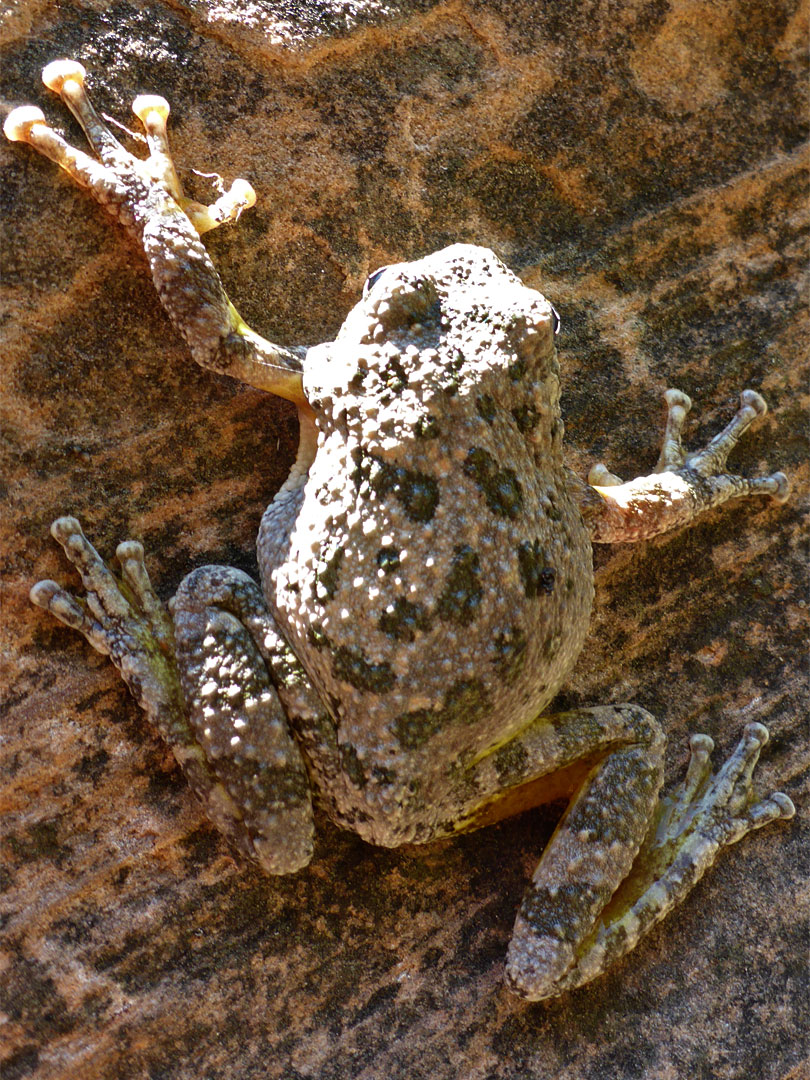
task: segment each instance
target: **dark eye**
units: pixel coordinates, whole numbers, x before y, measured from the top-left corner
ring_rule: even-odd
[[[553,326],[554,333],[556,336],[559,332],[561,324],[559,315],[555,308],[552,305],[551,309]]]
[[[363,296],[366,296],[382,275],[388,268],[387,266],[383,266],[372,273],[367,279],[363,288]]]

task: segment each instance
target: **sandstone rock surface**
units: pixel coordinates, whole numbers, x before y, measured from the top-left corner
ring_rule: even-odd
[[[663,389],[674,384],[694,397],[693,441],[709,436],[733,411],[741,387],[761,388],[772,409],[734,455],[741,470],[785,469],[795,485],[791,502],[729,505],[681,535],[596,552],[597,603],[590,640],[561,703],[635,700],[655,713],[669,730],[668,779],[682,774],[689,732],[707,731],[726,753],[748,719],[771,728],[758,783],[790,793],[799,814],[730,850],[687,902],[607,977],[563,999],[527,1007],[500,986],[503,956],[521,893],[561,807],[426,849],[376,850],[322,822],[313,865],[291,879],[271,879],[233,859],[108,663],[27,603],[32,581],[69,575],[47,533],[53,516],[74,512],[107,555],[125,535],[143,539],[158,590],[168,597],[189,567],[218,560],[256,572],[253,545],[259,514],[292,462],[297,425],[286,404],[198,371],[162,313],[138,254],[84,193],[28,149],[2,144],[3,555],[0,960],[0,1070],[4,1080],[261,1078],[656,1080],[798,1080],[808,1066],[808,497],[807,138],[804,94],[807,12],[800,3],[687,0],[555,4],[518,0],[178,0],[172,3],[23,0],[0,23],[0,77],[4,104],[37,103],[77,142],[78,130],[38,81],[42,65],[61,54],[84,62],[99,107],[128,125],[134,94],[155,91],[171,100],[175,156],[195,185],[190,169],[249,177],[261,199],[236,227],[212,234],[209,245],[232,297],[255,328],[284,344],[333,336],[371,269],[461,240],[490,246],[559,307],[568,449],[582,475],[595,459],[628,476],[655,463]]]

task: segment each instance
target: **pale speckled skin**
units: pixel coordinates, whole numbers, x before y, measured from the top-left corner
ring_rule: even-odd
[[[590,538],[568,489],[562,459],[558,368],[551,306],[485,250],[459,244],[414,263],[386,268],[348,317],[335,342],[309,351],[304,366],[304,391],[317,416],[318,446],[305,485],[270,504],[259,531],[258,552],[265,594],[291,645],[335,719],[338,746],[315,747],[312,755],[318,772],[336,751],[343,766],[340,786],[329,791],[333,815],[373,842],[389,845],[450,833],[471,808],[460,802],[449,774],[508,740],[541,712],[559,687],[580,650],[588,625],[592,594]]]
[[[755,803],[749,781],[767,730],[753,723],[728,761],[712,775],[709,738],[694,735],[687,779],[672,794],[661,798],[664,737],[655,719],[633,704],[543,714],[583,647],[592,600],[591,540],[636,540],[679,526],[726,499],[761,492],[784,500],[788,485],[782,474],[750,480],[723,473],[728,451],[765,406],[758,394],[745,390],[737,416],[702,452],[686,456],[679,435],[690,401],[677,391],[667,391],[668,422],[656,472],[625,484],[599,466],[584,485],[563,466],[558,367],[554,343],[557,313],[486,249],[461,245],[374,274],[334,342],[305,351],[276,347],[246,327],[228,300],[198,235],[250,205],[243,186],[208,209],[185,199],[168,156],[163,99],[139,98],[134,107],[149,133],[150,157],[145,163],[129,155],[108,132],[85,97],[83,68],[60,60],[42,74],[81,122],[102,164],[63,143],[36,109],[14,110],[4,126],[8,138],[28,142],[68,171],[141,242],[163,304],[200,363],[289,398],[299,406],[301,440],[297,464],[262,519],[258,544],[263,593],[244,573],[225,567],[202,567],[182,581],[168,616],[150,588],[139,543],[119,545],[120,579],[112,575],[71,517],[58,519],[51,530],[83,577],[85,600],[46,580],[33,587],[31,597],[111,657],[137,699],[170,745],[215,824],[270,873],[292,873],[310,861],[313,841],[312,790],[335,821],[380,845],[425,841],[485,824],[565,792],[572,800],[535,873],[518,916],[507,960],[507,983],[533,1001],[586,982],[632,948],[642,934],[685,896],[722,847],[768,821],[794,813],[789,798],[779,793]]]

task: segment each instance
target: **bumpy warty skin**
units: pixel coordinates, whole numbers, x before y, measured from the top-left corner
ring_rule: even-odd
[[[304,487],[270,505],[257,543],[266,597],[286,636],[331,712],[345,774],[345,801],[335,815],[375,843],[394,844],[447,831],[460,808],[448,806],[449,774],[509,737],[543,711],[582,648],[593,595],[589,536],[566,488],[562,461],[558,371],[552,307],[485,249],[457,244],[415,263],[386,268],[347,318],[335,342],[309,350],[304,367],[304,389],[318,419],[318,448]]]

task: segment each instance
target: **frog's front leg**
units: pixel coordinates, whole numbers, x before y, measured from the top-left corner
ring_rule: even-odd
[[[11,141],[24,141],[60,166],[128,230],[145,251],[159,297],[170,318],[186,340],[197,363],[293,401],[307,412],[302,386],[300,359],[294,352],[272,344],[249,328],[230,302],[198,234],[235,217],[256,199],[249,184],[242,180],[208,208],[184,196],[168,150],[166,122],[170,106],[162,97],[140,96],[132,105],[146,131],[150,154],[144,161],[126,152],[95,111],[84,90],[85,69],[75,61],[61,60],[49,64],[42,73],[45,86],[59,94],[81,125],[100,162],[67,144],[46,122],[41,110],[27,105],[13,110],[5,121],[4,132]]]
[[[143,562],[143,547],[129,540],[116,549],[122,575],[114,576],[85,537],[77,520],[68,517],[55,520],[51,531],[81,575],[87,598],[73,596],[51,580],[41,581],[31,589],[31,600],[82,633],[96,650],[110,656],[132,693],[167,743],[214,824],[243,852],[274,874],[291,873],[310,862],[314,831],[309,780],[302,756],[290,732],[284,705],[298,705],[305,714],[309,705],[303,672],[276,629],[257,585],[241,571],[216,565],[199,568],[184,579],[171,606],[173,622],[153,591]]]
[[[739,745],[715,776],[711,774],[712,740],[703,734],[691,739],[692,756],[684,783],[659,800],[663,774],[664,735],[653,717],[635,704],[592,708],[537,719],[509,743],[477,762],[461,779],[467,791],[477,789],[461,827],[476,827],[559,794],[572,794],[569,806],[544,852],[518,914],[507,958],[506,979],[512,990],[532,1001],[554,996],[590,981],[631,950],[643,935],[685,897],[723,848],[772,820],[793,816],[793,802],[781,792],[755,803],[751,789],[752,771],[769,733],[761,724],[749,724]]]
[[[724,472],[728,455],[741,436],[756,419],[767,414],[767,405],[759,394],[749,389],[742,392],[740,407],[731,422],[701,451],[685,453],[681,441],[682,427],[692,403],[688,396],[671,388],[664,394],[668,412],[661,453],[654,472],[625,483],[600,464],[593,467],[589,475],[589,487],[573,479],[572,488],[595,542],[604,543],[641,540],[691,523],[698,515],[730,499],[765,493],[781,503],[789,496],[789,482],[781,471],[765,477],[747,478]]]

